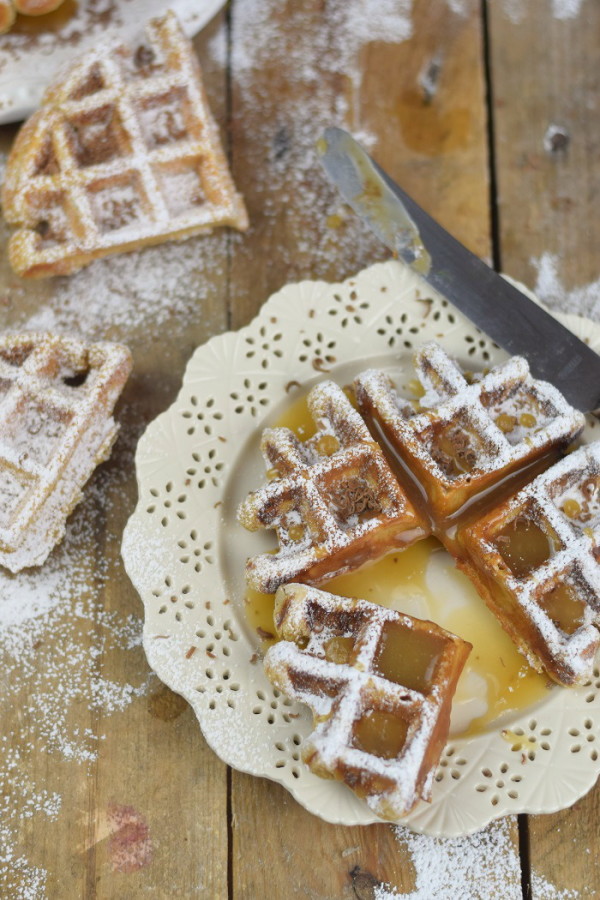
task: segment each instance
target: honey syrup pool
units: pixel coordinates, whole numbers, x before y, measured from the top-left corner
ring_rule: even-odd
[[[435,538],[430,537],[400,552],[393,553],[352,573],[331,579],[321,586],[325,591],[344,596],[357,597],[423,619],[430,620],[474,645],[457,686],[452,709],[451,734],[471,736],[490,729],[544,699],[553,687],[547,678],[532,669],[484,603],[467,577],[456,569],[452,558]],[[249,623],[266,647],[274,641],[273,609],[275,595],[267,595],[248,589],[246,595],[245,610]],[[276,424],[290,428],[304,441],[314,434],[314,426],[304,396],[292,403]]]

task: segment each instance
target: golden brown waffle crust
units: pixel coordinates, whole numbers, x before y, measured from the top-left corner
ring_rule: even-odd
[[[342,781],[355,790],[379,817],[395,820],[407,814],[420,799],[429,799],[434,772],[448,733],[451,703],[457,682],[471,647],[469,643],[437,626],[363,600],[341,597],[305,585],[291,584],[278,589],[274,617],[280,641],[268,650],[264,662],[266,673],[273,684],[293,699],[308,704],[315,718],[315,729],[303,744],[302,757],[317,775]],[[379,673],[374,663],[385,628],[391,623],[416,636],[431,638],[442,651],[436,663],[430,688],[424,692],[390,681]],[[371,709],[383,709],[410,721],[406,740],[398,757],[386,759],[358,748],[352,738],[355,725]],[[354,642],[351,664],[340,664],[326,659],[325,648],[331,637],[350,636]]]
[[[571,407],[554,386],[531,376],[527,361],[521,357],[513,357],[469,383],[458,366],[438,344],[429,341],[415,356],[416,373],[424,391],[417,412],[407,400],[400,397],[389,377],[380,370],[369,370],[361,374],[354,383],[359,408],[377,439],[382,440],[389,455],[401,458],[427,492],[429,505],[434,521],[443,525],[444,519],[453,514],[472,497],[483,492],[514,471],[522,469],[557,447],[565,446],[581,432],[585,423],[583,414]],[[442,455],[437,436],[443,429],[453,429],[471,437],[473,464],[468,472],[450,474],[441,463]],[[507,434],[497,424],[501,417],[515,424]],[[534,427],[525,427],[518,420],[524,415],[533,417]]]
[[[73,272],[97,258],[169,240],[180,240],[224,224],[244,231],[249,224],[243,200],[235,190],[202,82],[199,63],[173,12],[149,22],[145,43],[132,50],[121,46],[96,49],[85,55],[46,91],[41,108],[22,126],[8,158],[1,200],[7,221],[18,228],[9,241],[9,262],[16,273],[24,277],[42,277]],[[141,47],[156,56],[156,65],[134,66]]]
[[[565,685],[581,683],[592,677],[595,654],[600,646],[600,565],[597,557],[600,544],[600,523],[597,487],[600,483],[600,442],[595,442],[568,455],[512,497],[473,524],[458,531],[459,565],[473,581],[481,595],[534,668],[546,671],[553,680]],[[526,574],[517,577],[501,554],[498,535],[518,517],[538,525],[557,540],[559,547],[547,560]],[[544,607],[542,598],[558,584],[573,584],[583,605],[581,625],[571,634],[565,633]],[[591,518],[582,522],[562,510],[566,500],[584,506],[583,486],[590,483],[596,484]]]
[[[21,333],[0,336],[0,496],[0,564],[15,573],[26,567],[41,565],[64,534],[66,519],[79,500],[84,485],[98,464],[108,457],[118,431],[112,411],[131,370],[131,354],[125,346],[108,342],[88,343],[73,336],[44,333]]]
[[[308,407],[317,427],[316,436],[303,443],[287,428],[265,429],[261,446],[267,469],[278,476],[248,496],[238,508],[238,519],[248,530],[273,529],[277,534],[280,549],[274,554],[265,553],[248,559],[246,571],[248,585],[260,591],[272,593],[282,584],[292,581],[316,583],[354,569],[368,561],[405,546],[427,535],[427,527],[390,470],[380,448],[373,440],[366,426],[340,387],[328,380],[314,387],[308,395]],[[375,514],[364,517],[353,511],[353,498],[361,491],[369,497]],[[319,450],[328,440],[335,449],[328,454]],[[345,518],[338,510],[345,502],[349,511]],[[302,529],[300,540],[293,537],[293,527]]]

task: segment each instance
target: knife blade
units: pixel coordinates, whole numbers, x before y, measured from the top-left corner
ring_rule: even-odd
[[[600,356],[547,312],[492,269],[447,232],[398,186],[348,133],[338,127],[329,127],[316,144],[324,170],[349,205],[387,246],[501,347],[511,353],[525,356],[535,377],[549,381],[557,387],[572,405],[581,410],[597,413],[600,407]]]

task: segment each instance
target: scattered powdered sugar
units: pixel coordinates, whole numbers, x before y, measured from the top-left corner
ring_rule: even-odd
[[[34,330],[76,331],[88,338],[99,339],[116,335],[123,336],[141,326],[145,326],[147,339],[158,338],[166,322],[174,317],[190,321],[207,312],[208,290],[213,291],[215,278],[220,272],[225,253],[227,234],[221,232],[194,240],[179,243],[171,242],[145,250],[98,261],[72,276],[56,279],[53,295],[33,313],[25,314],[22,322],[14,322],[13,327]],[[18,290],[12,295],[15,306],[18,301]],[[221,330],[220,321],[213,330]]]
[[[539,298],[551,308],[565,312],[574,313],[600,321],[600,278],[588,284],[569,290],[564,286],[559,272],[560,260],[556,254],[545,252],[538,258],[532,258],[531,262],[537,271],[537,278],[533,291]]]
[[[451,839],[441,839],[415,834],[403,826],[397,826],[396,832],[399,842],[408,852],[415,870],[415,889],[409,893],[400,893],[390,886],[375,887],[374,897],[378,900],[471,900],[518,900],[522,897],[521,882],[521,870],[518,852],[510,837],[511,819],[504,819],[493,823],[485,829],[470,836]],[[558,889],[539,876],[532,873],[533,896],[549,900],[574,900],[580,895],[575,891]]]
[[[456,14],[463,17],[467,17],[472,7],[472,0],[446,0],[447,5],[450,10]]]
[[[551,4],[552,14],[555,19],[560,20],[567,20],[576,18],[579,14],[584,0],[552,0]],[[525,18],[527,14],[528,0],[503,0],[502,4],[504,13],[510,20],[514,24],[520,24]]]
[[[9,825],[1,824],[0,829],[0,887],[3,891],[3,895],[11,900],[38,900],[46,895],[46,886],[47,874],[45,870],[36,866],[32,866],[26,858],[18,854],[13,844],[13,834]]]
[[[246,0],[232,7],[231,68],[233,82],[235,119],[245,156],[244,169],[253,175],[247,186],[251,220],[250,237],[260,228],[270,229],[281,221],[288,240],[276,243],[281,273],[288,272],[288,280],[304,277],[343,277],[355,272],[357,258],[377,260],[387,255],[385,249],[355,215],[349,215],[335,189],[324,179],[315,146],[325,127],[337,124],[349,129],[369,149],[375,142],[374,136],[364,129],[360,114],[361,70],[359,62],[360,50],[372,41],[400,42],[411,36],[410,1],[334,0],[327,8],[328,27],[315,27],[314,16],[321,15],[301,4],[287,4],[283,21],[280,0]],[[239,265],[252,264],[256,250],[253,242],[234,234],[231,241]],[[217,61],[224,62],[224,42],[219,31],[209,44],[209,51]],[[265,83],[265,73],[277,70],[278,88],[273,92]],[[240,183],[238,188],[244,191],[247,185]],[[315,209],[326,213],[315,215]]]
[[[15,900],[37,900],[45,895],[46,873],[42,868],[31,866],[27,859],[19,854],[15,847],[14,834],[13,829],[17,820],[28,819],[37,814],[45,815],[50,820],[56,820],[61,807],[61,799],[59,795],[43,789],[36,789],[27,779],[23,778],[23,761],[19,752],[12,746],[7,735],[3,735],[0,739],[0,757],[2,761],[0,772],[2,791],[0,798],[0,895]]]
[[[564,20],[576,18],[579,14],[584,0],[552,0],[552,11],[555,18],[560,20]]]
[[[48,613],[58,602],[60,581],[64,579],[64,574],[60,569],[59,558],[57,554],[51,556],[44,570],[44,579],[40,578],[39,571],[30,572],[26,570],[17,576],[11,577],[0,569],[0,589],[2,593],[2,602],[0,602],[0,634],[11,628],[24,625],[28,620],[35,619]]]
[[[408,39],[414,34],[411,17],[413,4],[411,0],[332,0],[331,7],[332,20],[335,25],[328,37],[329,45],[333,51],[328,61],[329,70],[346,74],[356,85],[360,84],[360,67],[358,63],[359,55],[363,47],[372,42],[399,43]]]
[[[335,26],[323,36],[329,50],[324,59],[315,52],[315,31],[304,29],[308,39],[304,38],[299,30],[294,30],[294,59],[290,60],[302,81],[318,78],[318,65],[325,65],[329,71],[342,72],[352,79],[358,79],[360,75],[358,56],[363,46],[371,42],[399,43],[412,37],[412,0],[333,0],[328,6],[328,17]],[[281,27],[274,9],[279,0],[245,0],[235,6],[235,41],[233,47],[233,70],[237,78],[255,72],[257,56],[270,44],[272,50],[277,50],[277,39],[281,37]],[[291,17],[298,17],[298,25],[307,15],[306,11],[290,9]],[[214,47],[218,54],[223,52],[222,43],[216,37]],[[287,27],[293,30],[292,23],[288,22]],[[321,40],[317,34],[317,44]]]
[[[39,776],[35,761],[49,753],[49,760],[63,760],[82,767],[94,762],[103,733],[84,724],[78,709],[89,709],[91,718],[95,712],[106,716],[126,708],[135,697],[146,694],[155,676],[143,674],[137,684],[119,684],[103,676],[103,663],[111,655],[140,650],[142,625],[139,616],[105,609],[102,589],[121,575],[117,554],[112,552],[119,536],[107,536],[108,555],[95,558],[89,550],[105,511],[131,468],[136,435],[131,425],[120,438],[118,453],[123,465],[100,469],[86,489],[84,499],[69,521],[65,538],[43,567],[12,575],[0,569],[0,650],[2,690],[19,709],[19,749],[9,733],[0,738],[0,881],[0,896],[26,900],[45,897],[46,872],[28,861],[18,845],[22,819],[44,816],[53,821],[61,811],[61,797],[53,787],[54,764],[49,763],[44,787],[37,786]]]
[[[531,896],[536,897],[543,898],[543,900],[576,900],[581,896],[579,891],[571,889],[560,889],[551,884],[545,879],[533,871],[530,876],[531,892]],[[584,896],[590,898],[597,896],[597,890],[590,885],[588,890]],[[495,900],[497,900],[497,894]]]

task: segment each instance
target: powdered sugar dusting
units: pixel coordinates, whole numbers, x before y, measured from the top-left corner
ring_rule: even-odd
[[[193,320],[202,314],[208,327],[217,332],[221,327],[221,321],[210,323],[210,308],[206,302],[220,272],[226,244],[226,235],[223,233],[181,243],[171,243],[97,262],[73,276],[56,279],[56,289],[45,304],[14,326],[32,330],[77,331],[90,339],[122,335],[144,325],[147,339],[158,338],[166,322],[176,318],[181,322]],[[13,298],[16,306],[18,300],[18,292]]]
[[[10,696],[19,709],[19,750],[7,734],[0,739],[0,783],[4,786],[0,803],[0,895],[25,900],[46,896],[46,873],[41,867],[31,864],[17,844],[17,835],[22,833],[21,819],[45,817],[54,821],[61,812],[61,795],[53,786],[64,762],[78,767],[91,765],[97,758],[99,742],[105,738],[101,730],[87,726],[80,709],[106,716],[126,708],[133,699],[147,692],[154,675],[143,675],[137,683],[118,684],[103,675],[104,660],[112,654],[140,653],[142,624],[138,616],[105,609],[102,590],[119,576],[114,550],[115,536],[108,537],[108,554],[94,558],[88,551],[113,492],[119,492],[124,476],[132,464],[136,434],[130,429],[120,438],[119,453],[123,468],[100,469],[86,490],[84,500],[69,521],[64,542],[54,551],[44,567],[12,575],[0,569],[0,655],[3,681],[10,686]],[[41,754],[48,754],[48,767],[44,787],[38,786],[36,763]]]
[[[414,867],[416,886],[410,893],[400,893],[389,886],[376,887],[374,893],[376,900],[433,900],[499,900],[518,900],[521,896],[521,873],[519,857],[510,833],[513,820],[509,818],[492,823],[488,828],[471,836],[446,840],[415,834],[402,825],[395,829],[399,843],[409,854]],[[537,874],[532,873],[533,896],[549,900],[575,900],[580,896],[576,890],[559,890]],[[595,890],[587,896],[597,896]],[[477,893],[473,893],[475,884]]]
[[[456,488],[461,485],[471,494],[481,487],[483,473],[495,473],[497,478],[506,468],[519,462],[523,464],[535,454],[553,446],[568,443],[584,426],[584,416],[572,407],[551,384],[531,378],[526,359],[515,357],[468,382],[455,363],[438,344],[430,342],[422,347],[415,359],[416,373],[425,391],[417,413],[398,394],[386,375],[381,370],[366,370],[355,380],[355,388],[360,409],[380,421],[390,441],[423,467],[436,482],[438,491],[446,492],[445,502],[431,500],[432,507],[437,516],[449,508]],[[443,442],[444,434],[449,434],[453,446],[460,448],[464,465],[458,468]],[[448,433],[448,423],[453,423],[453,431]],[[523,415],[531,417],[519,423]]]
[[[552,0],[551,8],[553,17],[558,20],[570,20],[576,18],[579,14],[584,0]],[[519,24],[523,21],[527,14],[527,0],[503,0],[503,8],[504,12],[513,24]]]
[[[412,0],[358,0],[335,0],[333,14],[336,27],[332,35],[335,47],[334,54],[337,58],[336,63],[357,85],[359,68],[357,64],[359,53],[364,46],[372,42],[398,43],[409,39],[413,33],[411,17],[412,11]]]
[[[25,856],[20,855],[13,842],[13,834],[9,825],[0,825],[0,885],[6,897],[11,897],[11,900],[36,900],[46,895],[45,889],[47,878],[47,873],[43,868],[31,865]]]
[[[560,273],[560,258],[555,254],[546,251],[540,258],[531,258],[531,263],[537,271],[537,276],[534,292],[539,298],[551,308],[566,312],[582,315],[594,319],[600,319],[600,278],[593,282],[571,289],[567,289],[562,280]]]
[[[43,580],[39,577],[39,572],[26,572],[12,578],[0,569],[0,589],[2,593],[2,601],[0,605],[0,633],[9,628],[25,625],[29,620],[36,619],[50,612],[58,601],[60,581],[64,576],[57,564],[58,555],[53,555],[45,568]]]
[[[0,887],[3,896],[16,900],[37,900],[45,895],[46,874],[43,869],[29,865],[25,857],[19,855],[13,841],[12,827],[17,818],[27,819],[37,814],[45,815],[50,820],[56,820],[61,807],[61,799],[59,795],[43,789],[38,789],[22,779],[23,761],[20,752],[12,747],[7,736],[0,738],[0,753],[3,760],[1,772],[3,789],[0,801],[0,819],[3,823],[0,827]]]
[[[575,19],[579,14],[584,1],[584,0],[552,0],[552,11],[555,18],[560,20]]]
[[[359,70],[357,56],[366,44],[377,41],[392,43],[398,43],[409,39],[413,35],[412,18],[412,0],[333,0],[328,15],[336,28],[326,36],[329,52],[324,62],[330,71],[343,72],[353,79],[359,79]],[[242,77],[255,71],[257,56],[261,55],[269,44],[276,53],[278,33],[277,17],[274,13],[275,0],[246,0],[236,6],[235,13],[236,38],[233,50],[234,54],[233,66],[237,75]],[[311,64],[310,55],[307,51],[308,40],[303,40],[301,31],[295,31],[297,61],[304,63],[300,70],[300,78],[313,79],[318,74]],[[222,52],[222,44],[215,42],[214,47],[217,53]],[[301,18],[306,14],[292,10],[292,15]],[[309,42],[314,46],[315,34],[311,33]],[[315,53],[314,60],[319,59]]]
[[[308,402],[311,415],[320,430],[303,445],[287,428],[267,429],[263,435],[262,450],[268,469],[269,483],[248,496],[238,511],[239,521],[250,530],[265,528],[276,530],[279,546],[277,554],[265,553],[248,559],[246,572],[248,584],[260,591],[271,592],[289,581],[331,577],[351,570],[380,552],[378,537],[381,533],[396,546],[411,543],[424,533],[421,523],[392,474],[379,448],[373,442],[366,426],[341,389],[333,382],[323,382],[310,391]]]
[[[412,35],[411,4],[408,0],[335,0],[327,5],[327,28],[315,17],[323,15],[303,4],[287,4],[283,14],[280,0],[247,0],[232,7],[231,69],[234,89],[234,115],[239,125],[245,172],[253,174],[248,183],[251,229],[270,228],[285,208],[287,240],[276,244],[283,272],[288,271],[288,277],[341,277],[356,271],[356,259],[381,259],[387,252],[356,216],[349,215],[335,189],[325,182],[314,146],[326,126],[337,124],[350,129],[369,149],[376,144],[375,136],[365,131],[360,115],[361,73],[360,58],[362,50],[373,41],[399,43]],[[232,240],[240,266],[254,257],[254,246],[235,235]],[[208,48],[218,61],[224,62],[224,43],[218,33]],[[266,87],[264,73],[277,71],[278,89],[274,92]],[[326,215],[315,216],[315,209],[323,210]],[[237,185],[244,192],[246,185],[242,182]]]
[[[310,767],[320,774],[326,773],[354,787],[358,779],[368,805],[380,816],[397,818],[409,811],[418,799],[429,795],[435,765],[446,736],[441,724],[449,710],[457,679],[471,646],[434,625],[362,600],[339,597],[314,588],[291,584],[283,588],[276,598],[275,618],[281,640],[267,651],[264,662],[269,680],[290,697],[309,705],[315,716],[315,730],[305,741],[303,751]],[[428,661],[429,682],[416,682],[409,686],[379,668],[380,651],[392,634],[406,636],[408,632],[418,638]],[[368,725],[369,717],[383,712],[407,723],[408,733],[397,753],[384,756],[355,740],[356,729]],[[352,642],[352,652],[346,659],[331,657],[328,648],[339,639]]]

